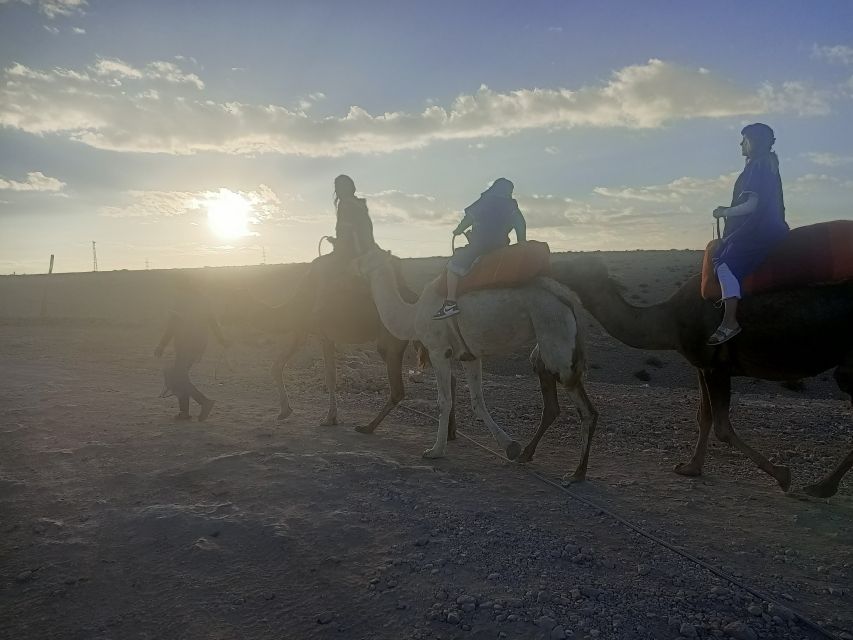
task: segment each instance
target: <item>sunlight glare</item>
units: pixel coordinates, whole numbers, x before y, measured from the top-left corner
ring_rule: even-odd
[[[222,188],[219,192],[210,194],[205,202],[209,228],[218,236],[224,239],[232,239],[251,235],[248,227],[252,216],[252,203],[241,194]]]

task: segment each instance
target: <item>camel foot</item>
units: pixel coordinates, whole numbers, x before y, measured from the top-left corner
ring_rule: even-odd
[[[425,450],[422,455],[423,458],[431,459],[435,459],[444,457],[445,453],[443,448],[439,449],[435,447]]]
[[[205,421],[211,412],[215,404],[215,400],[209,399],[201,405],[201,409],[197,419],[200,423],[201,422]]]
[[[522,450],[520,444],[516,441],[511,441],[507,446],[505,450],[506,455],[508,459],[512,461],[517,459],[521,453]]]
[[[566,486],[585,481],[585,472],[576,471],[571,474],[565,474],[562,478],[562,484]]]
[[[790,469],[785,466],[774,466],[774,476],[782,490],[787,493],[790,489],[792,481],[792,475]]]
[[[190,414],[181,412],[174,416],[174,420],[177,421],[188,421],[192,419]]]
[[[453,441],[457,439],[457,436],[455,431],[453,431],[448,434],[448,441]]]
[[[376,425],[372,425],[368,424],[369,425],[358,425],[354,427],[354,430],[360,433],[367,434],[373,434],[376,428]]]
[[[517,462],[521,463],[525,463],[530,462],[533,458],[535,450],[529,447],[525,447],[525,448],[517,459]]]
[[[320,426],[336,426],[338,423],[336,416],[327,416],[320,424]]]
[[[837,493],[838,488],[838,484],[824,484],[822,481],[814,484],[807,486],[802,489],[803,493],[816,498],[827,498],[831,497]]]
[[[285,408],[287,409],[282,409],[280,413],[279,414],[278,413],[277,420],[282,421],[286,420],[293,413],[293,409],[289,407]]]
[[[678,463],[673,469],[674,472],[681,475],[691,477],[696,477],[702,475],[702,467],[697,463],[692,461],[687,463]]]

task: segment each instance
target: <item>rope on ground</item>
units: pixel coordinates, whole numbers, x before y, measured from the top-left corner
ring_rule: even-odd
[[[781,603],[764,593],[705,561],[662,539],[634,524],[610,510],[600,506],[588,499],[571,492],[568,488],[537,471],[524,466],[518,465],[524,472],[568,495],[572,499],[608,516],[638,534],[712,573],[720,578],[777,607],[791,611],[803,625],[831,640],[840,640],[839,637],[786,604]],[[511,462],[505,455],[490,448],[462,432],[457,428],[456,433],[490,454],[507,462]],[[400,404],[398,406],[408,411],[435,421],[436,417],[419,410]]]

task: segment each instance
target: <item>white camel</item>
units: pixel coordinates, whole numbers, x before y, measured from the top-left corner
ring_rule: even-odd
[[[581,417],[583,436],[583,453],[575,473],[564,478],[569,481],[583,480],[586,473],[592,438],[598,415],[582,384],[585,366],[575,307],[581,305],[569,290],[552,279],[539,277],[522,287],[478,290],[462,295],[458,303],[462,313],[451,320],[434,320],[431,315],[443,303],[443,292],[439,291],[440,278],[426,285],[417,303],[406,303],[396,289],[390,253],[376,249],[355,260],[355,269],[369,280],[373,297],[383,323],[392,335],[402,340],[417,340],[424,345],[435,370],[438,386],[440,413],[437,437],[434,446],[422,453],[427,459],[445,456],[451,407],[451,364],[454,359],[462,360],[474,410],[483,421],[509,459],[530,460],[540,439],[559,413],[556,390],[557,381],[562,384],[575,404]],[[488,412],[483,395],[481,358],[510,353],[535,342],[531,360],[539,376],[544,402],[542,418],[536,434],[522,453],[520,445],[497,425]]]

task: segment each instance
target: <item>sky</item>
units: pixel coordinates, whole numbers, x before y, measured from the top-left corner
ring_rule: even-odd
[[[763,121],[775,129],[789,221],[793,226],[852,216],[853,196],[853,4],[847,0],[686,3],[675,1],[498,1],[360,2],[322,1],[0,0],[0,273],[45,273],[53,253],[57,272],[91,271],[94,240],[101,270],[216,266],[309,261],[317,256],[319,238],[334,232],[333,179],[346,172],[367,200],[379,244],[403,257],[450,255],[451,232],[464,210],[496,177],[509,177],[528,224],[528,238],[548,241],[553,250],[700,249],[712,238],[713,207],[729,204],[735,178],[743,166],[739,131],[749,122]]]

